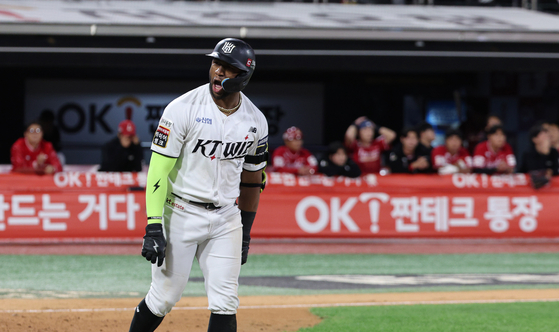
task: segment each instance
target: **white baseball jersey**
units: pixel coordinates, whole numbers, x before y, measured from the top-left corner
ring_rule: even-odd
[[[240,175],[243,169],[250,171],[261,171],[266,165],[264,158],[254,158],[253,163],[245,162],[245,156],[263,157],[267,148],[268,128],[266,119],[260,111],[245,95],[241,93],[242,102],[240,108],[228,117],[218,109],[210,93],[209,83],[188,92],[174,100],[165,108],[151,146],[152,151],[170,157],[179,158],[169,176],[169,191],[185,199],[222,206],[233,204],[239,195]]]

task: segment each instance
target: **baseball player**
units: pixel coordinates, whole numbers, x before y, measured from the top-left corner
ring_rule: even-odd
[[[268,126],[265,117],[241,91],[246,87],[255,69],[255,53],[245,41],[229,38],[220,41],[208,56],[213,58],[209,74],[209,83],[192,90],[171,102],[163,112],[151,146],[153,152],[147,178],[146,193],[147,225],[141,254],[152,263],[152,282],[148,293],[137,307],[130,328],[131,332],[153,332],[180,298],[188,280],[193,260],[196,256],[203,273],[210,312],[208,332],[236,332],[236,312],[239,304],[238,293],[238,281],[241,265],[247,261],[251,228],[257,209],[267,157]]]

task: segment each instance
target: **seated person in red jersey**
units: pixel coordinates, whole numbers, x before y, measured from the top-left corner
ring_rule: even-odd
[[[372,121],[362,116],[349,126],[345,134],[345,144],[348,150],[350,156],[359,166],[363,175],[373,173],[379,173],[381,166],[381,154],[390,148],[390,144],[396,137],[396,133],[390,129],[383,127],[378,128],[379,137],[374,138],[376,126]]]
[[[298,128],[293,126],[287,129],[283,134],[284,146],[280,146],[273,152],[272,161],[274,171],[278,172],[289,173],[297,175],[310,175],[316,173],[318,168],[317,161],[310,151],[302,147],[303,143],[303,132]]]
[[[392,173],[426,173],[430,172],[430,165],[428,160],[425,156],[419,155],[417,149],[419,142],[417,132],[411,128],[405,128],[400,134],[400,143],[390,153],[388,160],[388,165]]]
[[[506,141],[506,136],[502,126],[497,125],[490,128],[487,133],[487,141],[482,142],[477,145],[474,151],[473,162],[473,169],[475,173],[479,173],[492,174],[496,173],[503,174],[512,173],[516,165],[516,159],[510,145]]]
[[[24,137],[17,140],[13,145],[11,149],[11,155],[12,171],[16,172],[32,174],[51,174],[62,171],[62,166],[51,143],[44,140],[41,125],[37,122],[33,122],[29,124],[24,132]]]
[[[449,129],[446,133],[445,144],[434,148],[431,155],[433,168],[441,174],[466,173],[471,172],[472,163],[472,159],[469,153],[462,145],[462,135],[460,131],[456,129]]]

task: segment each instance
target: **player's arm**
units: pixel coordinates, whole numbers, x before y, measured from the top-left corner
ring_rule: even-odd
[[[152,152],[147,178],[146,187],[146,209],[148,221],[148,224],[157,223],[161,224],[162,220],[163,208],[167,193],[168,177],[176,162],[177,158],[168,157],[158,153]]]
[[[241,212],[241,221],[243,225],[242,253],[241,260],[241,265],[247,262],[249,246],[251,238],[250,234],[258,206],[260,194],[264,187],[266,182],[266,175],[264,171],[266,167],[268,158],[268,148],[267,125],[264,131],[265,137],[259,140],[255,150],[245,157],[245,164],[241,173],[240,192],[238,200],[238,206]]]
[[[247,262],[249,246],[251,240],[250,233],[256,214],[263,182],[266,179],[262,170],[251,172],[252,171],[243,170],[241,174],[240,194],[238,200],[238,206],[241,212],[241,219],[243,226],[243,233],[242,250],[241,265]]]
[[[177,158],[168,157],[153,151],[151,158],[147,177],[146,188],[146,203],[147,223],[142,250],[142,255],[153,264],[157,262],[158,266],[162,265],[165,255],[166,242],[163,233],[162,221],[163,209],[167,193],[168,181],[168,176],[176,162]]]
[[[240,195],[238,201],[239,210],[243,211],[252,212],[256,213],[258,206],[261,189],[263,178],[263,171],[252,172],[245,170],[241,174],[241,180]]]

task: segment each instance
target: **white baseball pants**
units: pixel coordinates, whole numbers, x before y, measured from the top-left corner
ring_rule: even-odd
[[[213,211],[200,206],[193,205],[178,198],[170,195],[167,200],[164,209],[163,221],[167,243],[166,255],[162,267],[152,264],[152,281],[150,289],[145,299],[146,304],[153,314],[161,317],[170,312],[172,308],[180,299],[188,280],[194,258],[196,257],[202,270],[205,281],[205,287],[211,312],[218,314],[235,314],[239,305],[238,292],[238,281],[241,265],[242,225],[240,211],[236,205],[229,205]]]

